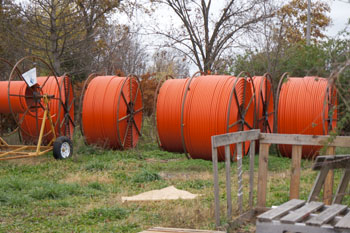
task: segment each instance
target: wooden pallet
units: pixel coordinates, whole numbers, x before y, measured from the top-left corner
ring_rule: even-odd
[[[263,233],[267,232],[272,233],[294,232],[309,233],[350,233],[350,210],[346,205],[335,204],[327,206],[320,202],[306,202],[301,200],[293,199],[285,203],[260,215],[257,217],[256,232],[259,233]]]
[[[173,228],[169,228],[156,227],[140,232],[141,233],[225,233],[224,231],[220,231],[206,230],[199,230],[191,229]]]

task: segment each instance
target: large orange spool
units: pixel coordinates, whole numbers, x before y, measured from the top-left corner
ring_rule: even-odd
[[[336,127],[337,119],[337,103],[336,90],[334,87],[330,86],[327,79],[318,77],[307,77],[303,78],[295,77],[290,77],[285,80],[282,78],[280,84],[284,83],[280,86],[280,90],[278,100],[277,125],[278,133],[287,134],[323,135],[327,134]],[[303,146],[302,151],[302,158],[312,158],[318,155],[321,147],[317,146]],[[291,146],[287,145],[280,145],[279,150],[283,156],[290,157],[292,152]]]
[[[254,111],[254,106],[252,97],[251,86],[247,79],[224,75],[208,75],[179,80],[167,80],[160,89],[157,101],[157,125],[158,133],[161,143],[162,149],[188,153],[191,158],[211,160],[211,136],[226,133],[250,129],[253,127]],[[224,160],[224,149],[219,149],[218,155],[219,160]],[[232,157],[236,146],[231,146],[231,151]],[[245,151],[248,151],[249,143],[245,143]]]
[[[272,81],[270,76],[267,74],[263,76],[254,76],[252,79],[254,84],[254,88],[256,112],[255,123],[254,127],[264,133],[272,133],[274,128],[274,98],[273,94]]]
[[[104,148],[117,149],[123,149],[132,148],[136,146],[141,133],[143,113],[143,108],[142,95],[139,82],[135,77],[101,76],[97,76],[89,82],[85,92],[82,97],[82,107],[81,128],[87,144],[94,144]]]
[[[40,87],[40,94],[46,94],[50,96],[49,107],[50,113],[54,124],[56,136],[60,136],[64,135],[72,138],[74,129],[74,97],[72,85],[70,79],[66,76],[62,76],[57,78],[54,76],[47,76],[43,77],[38,77],[37,82]],[[19,114],[19,123],[20,125],[22,138],[27,142],[34,142],[38,139],[44,113],[44,109],[34,105],[29,105],[29,110],[24,114]],[[45,125],[43,142],[47,143],[51,141],[53,137],[51,131],[50,122],[46,120]]]

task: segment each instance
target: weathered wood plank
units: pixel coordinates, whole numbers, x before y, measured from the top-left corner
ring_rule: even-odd
[[[258,180],[258,185],[257,190],[258,194],[257,199],[257,206],[260,207],[265,207],[266,205],[266,196],[267,184],[268,166],[268,162],[269,150],[270,144],[260,143],[259,156]]]
[[[271,221],[286,214],[290,211],[300,207],[301,206],[305,204],[305,201],[296,199],[293,199],[281,205],[274,209],[272,209],[256,217],[260,221]]]
[[[324,187],[323,197],[323,201],[326,205],[330,205],[332,203],[333,195],[334,176],[334,172],[333,169],[330,169],[327,176],[325,180]],[[326,154],[329,155],[335,155],[335,147],[331,146],[329,146],[326,151]],[[333,156],[332,156],[333,158],[335,157]]]
[[[292,165],[291,172],[290,191],[290,199],[298,199],[299,197],[300,176],[301,172],[301,164],[302,150],[302,146],[300,145],[293,145],[292,148]]]
[[[329,171],[329,167],[324,165],[318,174],[312,189],[310,193],[308,198],[308,202],[315,201],[320,192],[322,188],[326,178]]]
[[[260,132],[260,130],[252,130],[248,131],[242,131],[234,133],[230,133],[226,134],[212,136],[212,147],[216,147],[215,148],[222,146],[238,143],[246,141],[257,140],[258,140]]]
[[[334,156],[327,155],[323,156],[319,156],[317,157],[315,162],[313,165],[312,169],[315,170],[319,170],[325,165],[329,166],[330,169],[342,169],[350,167],[350,155],[336,155]],[[324,161],[327,159],[327,162]]]
[[[264,133],[260,133],[260,143],[274,144],[278,144],[301,145],[318,145],[322,146],[324,145],[340,147],[349,147],[350,136],[339,136],[332,138],[332,140],[330,143],[329,138],[332,136],[326,135],[309,135],[287,134],[276,134]]]
[[[214,197],[215,215],[215,220],[216,226],[220,226],[220,218],[219,193],[219,189],[218,170],[218,162],[217,149],[213,147],[212,148],[212,158],[213,166],[214,184]],[[213,141],[213,136],[212,139]]]
[[[230,222],[232,215],[232,205],[231,186],[231,170],[230,172],[231,163],[230,165],[231,159],[230,146],[228,145],[229,146],[225,146],[225,163],[226,181],[226,186],[227,204],[227,218]]]
[[[350,229],[350,212],[344,216],[335,226],[335,228],[348,229]]]
[[[343,198],[345,194],[345,192],[350,180],[350,169],[346,169],[343,174],[339,184],[333,200],[333,204],[338,203],[336,204],[340,204],[341,203]]]
[[[169,228],[157,227],[153,227],[153,228],[140,232],[141,233],[224,233],[223,231],[207,230],[199,230],[193,229],[175,228]]]
[[[250,208],[253,208],[254,202],[253,198],[254,184],[254,173],[255,155],[255,147],[256,143],[255,141],[251,141],[250,144],[249,155],[250,153],[250,168],[249,175],[250,173],[249,180],[250,185],[249,188],[249,204]]]
[[[237,152],[237,161],[238,185],[238,191],[237,196],[238,194],[237,201],[239,213],[241,215],[243,211],[243,177],[242,158],[243,158],[242,149],[243,143],[238,143],[236,144]]]
[[[334,218],[334,217],[348,208],[346,207],[348,206],[335,204],[330,206],[325,210],[321,212],[321,213],[316,216],[313,217],[306,222],[306,224],[320,226],[328,222]]]
[[[284,223],[295,223],[305,218],[311,214],[309,213],[311,213],[319,209],[324,206],[324,204],[320,202],[312,202],[308,203],[302,207],[293,212],[283,217],[280,221]]]

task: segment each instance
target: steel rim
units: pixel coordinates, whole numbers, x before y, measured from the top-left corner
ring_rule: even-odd
[[[68,158],[71,152],[70,148],[70,144],[67,142],[63,142],[60,149],[61,151],[61,156],[64,158]]]

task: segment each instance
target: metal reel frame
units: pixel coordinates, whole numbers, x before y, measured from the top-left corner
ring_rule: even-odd
[[[58,115],[57,120],[53,124],[55,129],[57,125],[60,126],[60,117],[62,109],[61,105],[63,104],[62,98],[62,94],[61,90],[60,85],[53,69],[47,62],[40,58],[35,56],[28,56],[21,59],[17,62],[12,70],[9,78],[8,89],[8,96],[9,106],[11,113],[17,124],[20,133],[28,136],[32,135],[27,131],[22,128],[21,125],[23,123],[25,116],[29,115],[35,118],[36,135],[40,135],[40,128],[39,119],[43,120],[43,118],[40,118],[38,111],[40,108],[44,113],[45,107],[43,101],[42,102],[43,96],[42,91],[48,81],[50,76],[54,78],[59,92],[59,96],[57,97],[54,96],[49,98],[50,101],[55,100],[59,102]],[[10,93],[11,83],[15,81],[16,76],[15,75],[15,71],[18,76],[18,72],[20,72],[19,78],[22,82],[24,80],[20,71],[19,66],[25,61],[31,59],[33,63],[40,62],[46,66],[51,73],[46,79],[42,85],[36,85],[33,87],[28,87],[31,92],[32,92],[33,96],[17,95]],[[29,107],[28,105],[27,108],[20,118],[18,118],[18,114],[14,112],[12,107],[11,100],[10,96],[15,96],[26,99],[29,98],[34,100]],[[30,110],[34,108],[36,113],[34,115]],[[51,133],[49,132],[45,134],[42,136],[44,137],[48,136]],[[58,131],[60,137],[61,126]]]
[[[240,131],[244,131],[244,125],[245,125],[250,129],[254,129],[256,120],[255,118],[256,114],[255,92],[255,88],[254,83],[252,77],[249,72],[243,71],[236,76],[236,79],[232,89],[230,95],[229,103],[227,113],[226,133],[229,133],[230,128],[231,128],[239,124],[240,124],[239,132]],[[245,80],[244,87],[244,94],[247,90],[247,85],[249,81],[252,85],[254,91],[250,99],[246,108],[244,107],[245,105],[245,95],[244,97],[241,106],[239,103],[238,97],[237,95],[236,86],[240,78],[246,79]],[[231,112],[231,107],[233,98],[234,96],[235,102],[238,107],[239,120],[231,124],[229,123]],[[250,107],[252,103],[253,105],[253,125],[249,125],[249,124],[245,119],[246,114]],[[244,155],[246,153],[245,148],[245,142],[243,142],[243,149],[242,151]],[[236,154],[238,150],[236,150],[232,153]],[[242,77],[241,77],[243,73],[246,76]],[[234,160],[232,156],[231,158],[232,162]]]
[[[244,88],[244,92],[248,91],[247,90],[247,82],[249,82],[248,78],[249,79],[250,79],[253,86],[253,89],[255,89],[251,75],[247,72],[243,71],[237,76],[233,87],[231,91],[230,97],[227,114],[227,123],[226,130],[228,134],[230,129],[231,128],[238,124],[241,126],[239,130],[241,131],[244,129],[244,125],[245,125],[250,129],[254,129],[255,116],[256,106],[254,99],[255,98],[255,94],[254,92],[246,108],[244,108],[245,104],[245,95],[244,97],[241,105],[240,106],[236,90],[236,86],[239,79],[240,78],[241,78],[245,79]],[[239,120],[231,124],[230,124],[229,120],[231,109],[230,107],[232,103],[233,97],[235,98],[235,102],[238,107],[239,105],[238,111],[240,118]],[[254,107],[254,113],[253,126],[248,124],[249,123],[245,121],[245,117],[251,105],[252,103]],[[245,77],[241,77],[242,74],[245,74]]]
[[[337,110],[336,106],[337,100],[337,92],[334,82],[332,85],[332,83],[328,81],[326,93],[324,99],[324,105],[323,109],[322,118],[323,134],[327,134],[333,130],[335,130],[335,128],[333,128],[333,124],[334,120],[338,121],[337,114]],[[327,118],[323,117],[326,115],[326,109],[328,109],[327,114]],[[335,118],[333,117],[336,112],[336,116]],[[326,125],[328,125],[327,129],[326,130]]]
[[[183,98],[181,109],[181,137],[183,148],[185,154],[188,159],[192,159],[192,158],[189,153],[188,153],[186,149],[186,145],[184,135],[184,107],[186,100],[187,94],[190,89],[190,86],[194,78],[195,78],[201,75],[207,75],[201,71],[198,71],[194,73],[189,80],[186,86],[185,91]]]
[[[143,113],[143,97],[140,80],[139,79],[136,75],[131,75],[127,76],[122,85],[120,95],[119,93],[117,108],[117,116],[119,116],[120,104],[122,98],[124,102],[127,107],[127,115],[117,120],[117,134],[119,142],[119,145],[123,148],[121,149],[125,149],[125,144],[128,133],[129,128],[131,127],[131,145],[133,145],[133,128],[135,128],[139,137],[141,137],[142,133],[142,131],[141,133],[143,122],[143,118],[141,123],[140,130],[138,127],[134,119],[135,115],[141,112]],[[122,142],[119,127],[119,123],[124,120],[127,120],[128,124],[127,125],[126,131]],[[127,81],[129,81],[129,88],[130,86],[129,94],[130,102],[128,102],[125,96],[124,91],[124,87]],[[136,100],[139,93],[140,91],[141,93],[141,97],[142,107],[136,110],[134,109]],[[133,99],[132,93],[133,89],[132,88],[132,80],[135,79],[138,84],[138,85],[135,96]]]
[[[64,116],[61,122],[59,128],[61,129],[65,124],[65,136],[67,136],[71,139],[73,138],[75,126],[75,122],[69,114],[71,109],[75,104],[75,100],[74,89],[72,85],[71,81],[65,73],[63,76],[63,80],[60,86],[60,90],[62,90],[64,84],[64,91],[65,89],[64,96],[64,103],[61,98],[61,104],[64,110]],[[73,97],[71,102],[69,104],[69,99],[71,92]],[[73,126],[73,130],[70,129],[71,125]]]
[[[79,102],[79,110],[78,119],[80,131],[82,135],[84,142],[86,145],[88,144],[86,140],[86,139],[83,127],[82,119],[83,103],[86,91],[91,81],[96,77],[102,75],[97,73],[93,73],[88,76],[88,77],[85,81],[83,85],[83,86],[80,97]]]
[[[268,118],[271,114],[274,114],[275,110],[274,108],[273,111],[269,113],[268,111],[269,103],[270,105],[270,100],[271,94],[273,97],[273,87],[272,78],[271,74],[267,73],[266,73],[262,76],[266,78],[261,80],[259,92],[258,92],[261,97],[262,101],[262,110],[263,114],[262,118],[258,119],[257,120],[257,127],[258,127],[260,122],[263,121],[263,128],[262,132],[266,132],[273,133],[273,129],[271,127],[269,123]],[[268,89],[267,80],[269,80],[271,85],[270,89],[269,93],[267,89]],[[265,86],[265,100],[264,97],[262,89],[264,84]],[[260,101],[258,101],[257,112],[259,112],[260,108]]]

